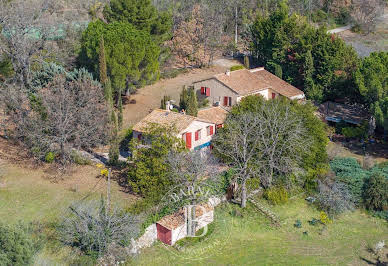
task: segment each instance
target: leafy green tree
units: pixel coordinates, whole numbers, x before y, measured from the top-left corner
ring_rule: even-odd
[[[302,119],[302,123],[307,132],[307,134],[311,139],[309,150],[304,153],[302,157],[302,167],[305,171],[305,173],[303,181],[303,185],[306,190],[310,190],[315,189],[317,184],[316,181],[322,177],[327,171],[329,167],[328,164],[328,157],[326,147],[329,141],[327,135],[326,130],[326,126],[315,114],[317,108],[313,105],[309,103],[304,104],[300,104],[296,102],[292,102],[293,107],[298,116]]]
[[[101,84],[105,84],[107,81],[107,70],[105,54],[105,49],[103,36],[101,36],[99,46],[99,72],[100,82]]]
[[[109,5],[106,5],[104,12],[104,16],[108,21],[109,23],[116,22],[124,22],[133,25],[136,29],[148,32],[159,43],[165,40],[169,35],[172,24],[172,19],[170,15],[166,12],[158,12],[156,8],[152,4],[150,0],[112,0]]]
[[[194,88],[189,88],[188,93],[187,108],[186,112],[188,115],[197,116],[198,112],[198,106],[197,97]]]
[[[147,130],[143,135],[143,139],[151,145],[145,146],[139,146],[138,140],[134,139],[130,142],[130,146],[133,156],[134,167],[131,167],[128,174],[129,179],[129,183],[135,192],[138,193],[150,202],[155,202],[163,196],[173,184],[169,174],[169,165],[166,160],[171,150],[175,150],[177,152],[183,151],[185,146],[182,140],[178,138],[172,133],[176,131],[174,128],[167,128],[151,124]]]
[[[30,228],[20,225],[22,224],[14,225],[7,225],[0,222],[0,265],[11,266],[22,266],[31,264],[34,256],[40,247],[39,243],[33,238]]]
[[[375,174],[370,177],[367,181],[365,185],[366,186],[364,194],[364,198],[366,206],[369,209],[379,211],[388,210],[388,178],[381,174]]]
[[[14,71],[13,72],[13,67],[11,61],[7,58],[1,58],[0,56],[0,81],[12,76]]]
[[[90,23],[82,35],[81,46],[81,50],[78,60],[80,64],[86,67],[96,75],[99,71],[99,46],[100,40],[103,36],[104,41],[107,70],[108,76],[111,80],[115,96],[119,91],[130,90],[143,85],[153,82],[159,78],[159,64],[158,59],[160,51],[159,47],[152,39],[149,33],[143,31],[139,31],[130,24],[123,22],[114,22],[107,25],[99,20]]]
[[[365,58],[362,61],[359,68],[354,75],[355,82],[362,97],[364,102],[370,106],[371,113],[375,116],[376,120],[378,126],[382,127],[386,130],[388,130],[388,52],[376,52]]]
[[[306,18],[295,14],[289,16],[289,10],[285,1],[282,1],[276,10],[267,17],[258,17],[253,24],[250,31],[252,40],[251,47],[252,53],[258,64],[266,66],[271,71],[275,74],[274,64],[282,66],[283,72],[283,79],[289,82],[295,86],[306,91],[310,99],[321,101],[327,99],[339,97],[357,97],[358,93],[354,89],[352,76],[358,65],[358,58],[356,52],[351,46],[347,46],[341,38],[333,38],[327,34],[324,28],[317,29],[309,24]],[[313,77],[315,82],[314,93],[308,92],[306,85],[312,85],[305,81],[306,78]],[[314,69],[304,67],[307,61],[311,66],[311,59],[307,51],[311,51]],[[306,75],[305,70],[314,72]]]
[[[314,67],[314,63],[311,51],[309,50],[308,50],[305,56],[304,60],[304,66],[303,64],[304,70],[304,87],[306,94],[308,98],[318,100],[316,101],[321,101],[323,97],[323,91],[318,88],[315,84],[314,80],[313,75],[315,71]]]

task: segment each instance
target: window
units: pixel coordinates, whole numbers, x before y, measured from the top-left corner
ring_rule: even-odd
[[[195,134],[195,141],[197,141],[201,139],[201,130],[200,129],[196,131]]]
[[[232,98],[230,97],[225,96],[224,99],[224,106],[231,106],[232,104]]]
[[[182,139],[185,143],[186,141],[186,133],[183,133],[182,135]]]
[[[141,140],[142,138],[142,134],[140,132],[137,137],[138,137],[138,140]]]
[[[276,93],[272,93],[272,99],[275,99],[276,95]]]
[[[208,126],[207,129],[207,136],[209,136],[213,135],[213,126]]]
[[[206,96],[210,96],[210,88],[205,87],[207,88],[205,88],[206,94]]]
[[[201,95],[204,95],[205,93],[205,87],[201,87]]]

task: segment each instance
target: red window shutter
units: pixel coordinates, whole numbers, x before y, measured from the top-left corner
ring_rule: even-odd
[[[138,133],[138,140],[141,140],[142,136],[141,132],[139,135]]]
[[[275,99],[276,95],[275,93],[272,93],[272,99]]]
[[[205,94],[205,87],[201,87],[201,93],[202,95]]]
[[[210,126],[210,135],[213,135],[213,126]]]
[[[189,149],[191,149],[191,142],[192,140],[191,133],[186,133],[186,147]]]
[[[199,137],[199,133],[197,130],[195,133],[195,141],[198,141]]]
[[[224,99],[224,106],[228,106],[228,97],[225,96]]]
[[[210,96],[210,88],[206,88],[206,96]]]

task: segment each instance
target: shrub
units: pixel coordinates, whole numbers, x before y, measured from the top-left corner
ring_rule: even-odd
[[[234,71],[242,69],[244,69],[246,68],[242,65],[235,65],[231,67],[230,70],[231,72]]]
[[[348,210],[353,210],[354,206],[352,196],[349,192],[346,185],[340,182],[336,182],[332,184],[326,184],[322,182],[319,182],[319,193],[317,197],[318,203],[320,208],[327,213],[332,216],[336,215]]]
[[[320,9],[319,9],[313,13],[311,17],[313,22],[316,23],[318,23],[327,21],[328,15],[326,12]]]
[[[355,158],[336,158],[330,162],[330,166],[332,170],[335,174],[336,181],[345,184],[353,199],[357,206],[359,204],[364,200],[362,200],[364,184],[370,173],[362,168]]]
[[[55,154],[52,152],[48,152],[45,157],[45,161],[48,163],[50,163],[54,162],[55,158]]]
[[[267,189],[264,193],[264,197],[273,204],[276,205],[284,204],[288,202],[288,194],[287,190],[283,187],[272,187],[274,188]]]
[[[76,153],[75,151],[71,153],[71,159],[75,164],[82,165],[91,165],[91,160],[83,156],[77,152]]]
[[[328,216],[324,211],[321,211],[320,214],[320,219],[319,221],[323,224],[325,225],[331,223],[331,221]]]
[[[117,209],[111,210],[106,210],[106,204],[102,198],[100,201],[81,202],[78,206],[70,206],[69,209],[70,210],[66,217],[62,222],[58,229],[61,241],[67,245],[78,248],[86,254],[94,258],[100,257],[105,254],[110,244],[115,243],[124,246],[128,245],[132,237],[136,237],[138,233],[138,225],[136,219],[132,216]]]
[[[341,130],[342,133],[345,137],[350,138],[361,138],[363,139],[368,137],[368,125],[365,123],[364,122],[361,126],[353,127],[343,127]]]
[[[21,265],[27,265],[31,264],[33,257],[40,248],[39,242],[38,242],[33,239],[32,232],[31,228],[24,226],[20,224],[14,225],[8,225],[0,223],[0,265],[5,265],[9,266],[14,265],[16,266]]]
[[[364,196],[365,204],[368,209],[373,210],[379,211],[388,210],[388,179],[381,174],[375,174],[366,181],[365,188]]]

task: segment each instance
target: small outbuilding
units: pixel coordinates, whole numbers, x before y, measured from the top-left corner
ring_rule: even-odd
[[[179,240],[187,236],[188,224],[187,213],[187,209],[186,207],[173,214],[164,217],[156,223],[157,233],[157,238],[162,242],[168,245],[173,245]],[[214,221],[214,208],[209,204],[204,204],[196,206],[195,211],[196,212],[195,217],[196,217],[194,222],[196,223],[195,228],[196,232],[207,225]]]

